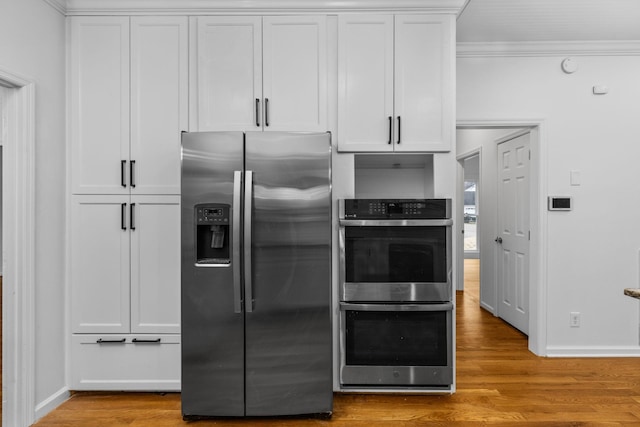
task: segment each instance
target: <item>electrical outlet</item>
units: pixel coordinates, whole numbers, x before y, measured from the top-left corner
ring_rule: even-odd
[[[570,315],[570,327],[580,327],[580,312],[571,312]]]

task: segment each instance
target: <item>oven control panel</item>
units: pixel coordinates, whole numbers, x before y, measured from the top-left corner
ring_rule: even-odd
[[[348,219],[447,219],[451,218],[451,199],[345,199],[343,205],[344,210],[341,214],[341,218]]]

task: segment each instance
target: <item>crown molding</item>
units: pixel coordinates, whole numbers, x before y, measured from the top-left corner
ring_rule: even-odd
[[[636,56],[640,55],[640,41],[632,40],[628,41],[580,41],[550,42],[457,42],[457,58],[472,57],[530,57],[553,56]]]
[[[66,0],[43,0],[44,2],[53,8],[60,13],[64,15],[68,14],[67,13],[67,9]]]
[[[184,15],[227,14],[262,14],[285,13],[320,13],[343,12],[372,11],[389,12],[418,11],[447,14],[458,14],[467,0],[313,0],[65,0],[43,0],[49,2],[57,3],[66,2],[66,15]]]

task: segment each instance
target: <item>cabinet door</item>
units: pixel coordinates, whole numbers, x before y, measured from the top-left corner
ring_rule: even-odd
[[[193,43],[194,49],[192,67],[195,74],[191,75],[193,89],[191,93],[197,107],[197,122],[192,130],[209,131],[240,131],[261,129],[260,115],[262,94],[262,76],[261,17],[202,17],[194,18],[197,24],[197,31]]]
[[[181,259],[180,254],[180,196],[132,196],[131,221],[131,333],[180,333],[180,285],[181,281],[180,268]]]
[[[396,15],[395,20],[395,106],[396,142],[395,151],[449,151],[455,125],[454,99],[454,67],[453,62],[455,53],[453,43],[454,38],[452,20],[450,16],[410,15]]]
[[[128,213],[129,207],[129,196],[72,196],[71,215],[71,265],[70,269],[72,305],[71,305],[73,333],[128,333],[130,328],[129,319],[130,298],[129,291],[129,262],[130,254]]]
[[[393,151],[392,139],[393,97],[393,16],[381,15],[345,15],[339,17],[338,26],[338,147],[340,151]]]
[[[72,167],[72,191],[76,194],[128,194],[129,190],[127,176],[122,169],[129,157],[129,17],[71,17],[70,22],[71,45],[70,52],[70,68],[69,79],[71,87],[70,96],[71,111],[70,120]]]
[[[187,130],[188,88],[188,22],[186,17],[131,17],[131,135],[129,176],[132,194],[180,194],[180,168],[181,130]]]
[[[263,66],[264,130],[283,131],[327,131],[327,51],[326,16],[280,16],[280,17],[263,17]]]

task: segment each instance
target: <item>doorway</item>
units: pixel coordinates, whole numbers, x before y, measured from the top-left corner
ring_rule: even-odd
[[[464,185],[463,198],[463,224],[464,246],[464,255],[465,259],[475,259],[479,258],[479,251],[478,238],[480,222],[480,202],[479,198],[480,176],[480,152],[472,154],[462,160],[463,164]]]
[[[499,247],[495,240],[498,236],[498,144],[523,134],[529,134],[531,149],[530,178],[530,193],[527,198],[531,237],[528,270],[526,274],[530,285],[527,291],[529,299],[529,350],[538,355],[545,355],[546,341],[546,321],[542,308],[546,290],[544,282],[539,279],[544,276],[541,249],[545,241],[541,200],[544,198],[539,195],[545,194],[544,183],[539,177],[544,175],[544,162],[540,160],[546,155],[546,148],[542,137],[544,128],[544,121],[504,121],[458,122],[457,134],[458,186],[458,200],[464,200],[465,161],[478,153],[480,161],[479,184],[476,189],[478,201],[478,212],[482,214],[475,220],[480,224],[477,243],[480,274],[480,307],[499,317],[499,301],[501,295],[498,288],[498,261]],[[465,253],[460,249],[464,247],[464,203],[459,203],[457,215],[458,223],[458,262],[457,269],[460,279],[457,283],[463,282]]]
[[[456,215],[461,225],[462,240],[458,247],[458,256],[460,261],[457,266],[457,291],[465,290],[467,281],[465,275],[469,267],[475,269],[479,278],[480,256],[479,223],[481,175],[480,171],[481,163],[482,147],[479,147],[456,157],[460,166],[458,178],[460,184],[458,190],[458,200],[461,200],[462,210]],[[474,292],[478,292],[479,298],[479,283],[477,283]]]
[[[2,126],[2,274],[2,426],[30,425],[35,421],[34,358],[35,337],[34,322],[34,267],[33,263],[35,248],[35,190],[34,186],[35,164],[35,84],[0,68],[0,90]]]

